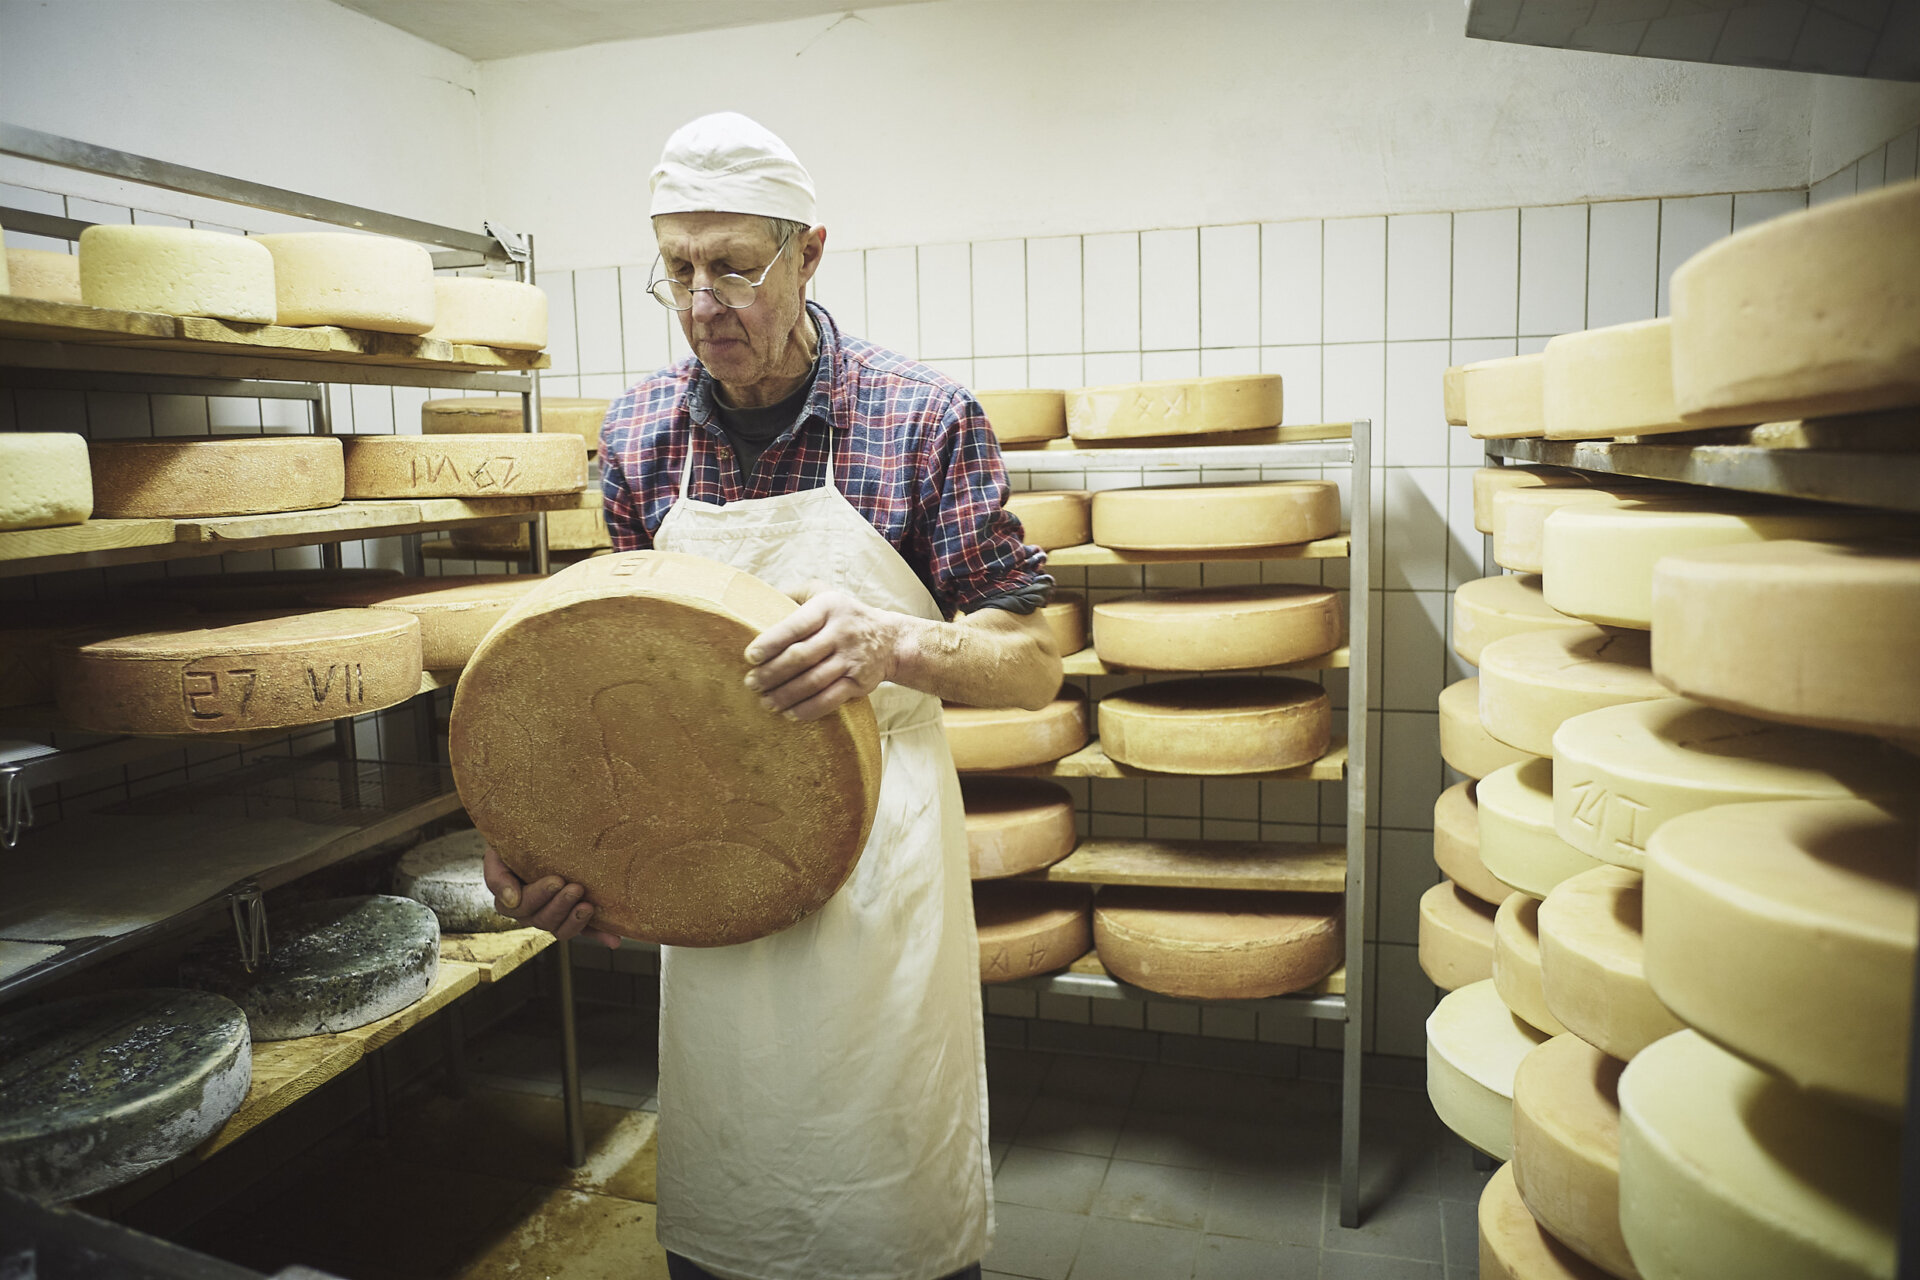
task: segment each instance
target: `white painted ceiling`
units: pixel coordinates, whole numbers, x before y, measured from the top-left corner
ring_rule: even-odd
[[[478,61],[629,39],[653,37],[781,21],[848,10],[920,2],[924,0],[582,0],[334,0],[339,4]]]

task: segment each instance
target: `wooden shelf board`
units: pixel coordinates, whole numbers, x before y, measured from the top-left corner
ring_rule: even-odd
[[[530,560],[530,551],[473,551],[456,549],[450,539],[434,539],[422,542],[420,550],[423,557],[429,559],[449,559],[512,562]],[[579,559],[612,553],[609,547],[586,549],[552,549],[549,556],[557,563],[571,563]]]
[[[442,935],[440,952],[443,962],[452,961],[473,966],[482,985],[498,981],[555,943],[554,935],[537,927],[497,932]]]
[[[1316,423],[1312,424],[1287,424],[1245,431],[1084,441],[1066,437],[1033,444],[1010,446],[1011,450],[1021,452],[1106,453],[1131,449],[1202,448],[1210,446],[1259,446],[1286,443],[1351,438],[1351,423]]]
[[[1062,759],[1039,765],[1007,769],[962,771],[977,776],[1024,776],[1078,778],[1138,778],[1217,777],[1223,780],[1260,781],[1279,780],[1339,781],[1344,779],[1347,755],[1345,740],[1336,739],[1321,759],[1294,769],[1270,772],[1214,775],[1173,774],[1141,770],[1112,761],[1102,751],[1097,740]]]
[[[1344,964],[1319,982],[1286,995],[1299,996],[1344,995],[1347,987],[1345,968]],[[1120,980],[1112,978],[1099,959],[1097,952],[1090,952],[1068,967],[1068,972],[1082,976],[1102,978],[1119,984]]]
[[[1063,658],[1063,673],[1068,676],[1097,676],[1143,674],[1158,674],[1145,669],[1116,666],[1102,662],[1093,648],[1089,647]],[[1233,674],[1256,674],[1287,671],[1345,669],[1350,666],[1350,650],[1345,644],[1329,652],[1287,664],[1250,671],[1240,671]],[[1193,674],[1184,668],[1182,674]]]
[[[1066,883],[1326,893],[1344,892],[1346,881],[1346,848],[1341,844],[1139,839],[1084,840],[1068,858],[1026,878]]]
[[[1046,553],[1048,566],[1058,568],[1243,561],[1270,561],[1312,559],[1345,559],[1350,553],[1350,537],[1342,534],[1307,543],[1255,548],[1160,551],[1126,551],[1090,544],[1055,549]]]

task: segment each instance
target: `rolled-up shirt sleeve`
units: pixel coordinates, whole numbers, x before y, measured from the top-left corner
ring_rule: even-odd
[[[928,440],[929,458],[917,497],[923,518],[916,525],[925,532],[924,562],[929,566],[933,595],[948,617],[1051,590],[1053,579],[1045,573],[1046,553],[1024,542],[1022,524],[1005,506],[1010,489],[999,448],[983,410],[971,396],[959,391],[950,398],[939,427]]]

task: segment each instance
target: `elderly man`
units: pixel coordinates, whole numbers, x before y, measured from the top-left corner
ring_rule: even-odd
[[[824,909],[790,929],[755,943],[707,950],[661,949],[659,1233],[675,1280],[921,1280],[978,1275],[992,1226],[977,952],[960,791],[941,725],[940,701],[1039,708],[1058,692],[1062,666],[1037,611],[1052,583],[1005,505],[1007,486],[997,444],[977,403],[951,378],[840,331],[827,311],[804,298],[825,246],[809,175],[782,141],[744,116],[728,113],[699,118],[674,134],[652,176],[651,212],[661,257],[651,292],[676,314],[694,357],[641,381],[611,407],[601,455],[606,517],[617,549],[657,548],[720,560],[793,592],[802,607],[748,646],[746,680],[771,715],[815,719],[855,697],[870,696],[886,743],[878,813],[857,872]],[[492,857],[488,875],[504,911],[570,938],[591,925],[580,887],[549,880],[523,887]]]

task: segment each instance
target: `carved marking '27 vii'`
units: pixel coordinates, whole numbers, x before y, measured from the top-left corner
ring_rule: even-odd
[[[198,721],[213,721],[233,716],[242,717],[246,715],[258,681],[257,668],[233,668],[212,670],[183,670],[182,675],[182,692],[189,718]]]
[[[316,706],[324,704],[334,693],[336,674],[340,677],[340,700],[344,705],[365,704],[363,668],[361,663],[329,664],[322,678],[318,667],[308,667],[307,680]]]

